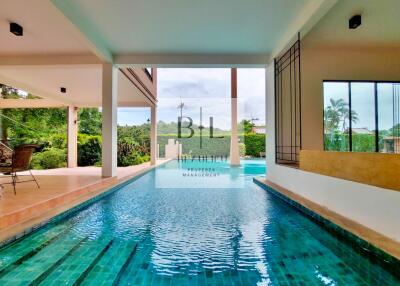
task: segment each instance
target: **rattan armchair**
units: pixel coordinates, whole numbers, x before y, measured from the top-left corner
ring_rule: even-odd
[[[14,194],[16,194],[16,184],[19,183],[30,182],[34,181],[39,189],[40,188],[39,184],[34,176],[31,171],[30,165],[32,157],[34,151],[37,147],[37,145],[29,144],[23,144],[16,147],[15,148],[12,154],[12,159],[10,165],[0,165],[0,172],[11,177],[12,181],[10,182],[1,184],[1,185],[8,184],[12,184],[14,189]],[[32,179],[24,180],[19,180],[18,172],[28,171],[30,175],[23,175],[25,176],[30,176]]]

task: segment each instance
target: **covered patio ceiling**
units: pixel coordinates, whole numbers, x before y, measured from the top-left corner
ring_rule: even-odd
[[[56,0],[42,1],[6,0],[0,11],[0,33],[4,40],[0,48],[0,64],[91,64],[105,62],[111,62],[116,65],[125,66],[137,65],[142,67],[150,65],[166,66],[177,65],[222,65],[232,67],[240,65],[264,65],[274,57],[299,32],[305,35],[318,20],[335,4],[338,0],[302,0],[290,1],[274,0],[236,1],[224,0],[215,2],[210,0],[200,1],[193,0],[185,1],[125,0],[121,1],[95,0]],[[9,22],[15,22],[24,27],[24,37],[16,37],[7,31]]]
[[[102,92],[102,67],[99,63],[92,65],[40,65],[18,66],[0,66],[0,83],[6,84],[29,92],[35,95],[45,98],[54,100],[67,105],[71,105],[79,107],[98,107],[102,106],[101,94]],[[150,94],[145,94],[134,84],[128,78],[125,74],[129,74],[128,69],[121,69],[118,75],[118,106],[123,107],[144,107],[151,106],[154,102]],[[0,102],[3,108],[10,104],[9,107],[16,107],[7,99]],[[66,93],[61,93],[60,88],[65,86],[67,89]]]
[[[0,82],[26,91],[36,95],[58,101],[63,104],[79,106],[101,106],[102,68],[103,63],[110,63],[121,69],[131,68],[156,67],[212,66],[217,67],[256,66],[264,66],[300,31],[304,34],[335,4],[337,0],[308,0],[286,1],[279,0],[233,1],[228,0],[216,1],[174,1],[134,0],[130,1],[86,0],[30,0],[4,0],[0,12],[0,34],[2,41],[0,48]],[[146,85],[152,87],[146,92],[125,75],[130,74],[125,70],[119,70],[118,106],[150,106],[155,104],[155,85],[148,81]],[[23,36],[16,36],[9,32],[10,21],[23,26]],[[67,87],[67,93],[60,93],[60,87]]]

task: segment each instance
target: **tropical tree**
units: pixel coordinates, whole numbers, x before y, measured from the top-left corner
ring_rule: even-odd
[[[336,100],[331,98],[329,106],[325,108],[324,113],[324,133],[329,134],[329,138],[326,142],[328,149],[332,149],[332,146],[335,146],[335,142],[338,143],[347,129],[347,122],[351,119],[352,124],[358,122],[358,114],[354,111],[350,112],[348,104],[342,99],[338,99]],[[335,150],[339,147],[333,147]],[[342,134],[338,134],[340,130]],[[346,140],[342,140],[343,144]]]
[[[330,98],[330,106],[326,107],[324,112],[325,128],[326,133],[333,133],[339,129],[341,123],[341,131],[344,132],[347,128],[347,123],[351,116],[352,123],[356,123],[358,120],[358,114],[354,111],[350,113],[348,105],[342,98],[337,100]]]
[[[244,119],[239,123],[238,128],[239,130],[243,130],[244,134],[249,134],[253,132],[253,128],[255,125],[252,121]]]
[[[400,123],[395,124],[392,128],[389,129],[389,134],[392,136],[399,136],[400,134]]]
[[[79,132],[84,134],[93,135],[101,135],[102,121],[102,117],[101,113],[98,108],[81,108],[83,109],[79,109]]]

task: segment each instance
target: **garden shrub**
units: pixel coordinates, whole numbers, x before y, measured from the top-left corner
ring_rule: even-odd
[[[32,160],[31,165],[33,169],[50,169],[66,167],[67,163],[67,157],[66,150],[55,148],[46,148],[48,149],[44,149],[44,151],[37,153],[34,154]]]
[[[96,135],[78,134],[78,166],[92,166],[98,164],[101,160],[101,136]]]
[[[142,146],[133,139],[129,137],[118,138],[117,149],[117,163],[119,167],[128,166],[140,164],[149,161],[150,159],[149,155],[144,152]]]
[[[50,141],[49,143],[51,147],[61,149],[66,149],[67,147],[67,135],[65,134],[57,134],[51,136]]]
[[[265,141],[266,139],[265,134],[246,134],[244,137],[244,142],[246,146],[246,155],[249,156],[255,157],[259,157],[261,152],[265,152]]]

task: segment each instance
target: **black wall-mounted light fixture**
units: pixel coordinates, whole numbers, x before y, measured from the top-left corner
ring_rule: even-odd
[[[10,32],[17,36],[23,36],[23,27],[16,23],[12,22],[10,24]]]
[[[65,87],[61,87],[60,90],[61,93],[66,93],[66,88]]]
[[[349,20],[349,29],[355,29],[361,25],[362,21],[362,19],[361,15],[356,15],[352,16]]]

